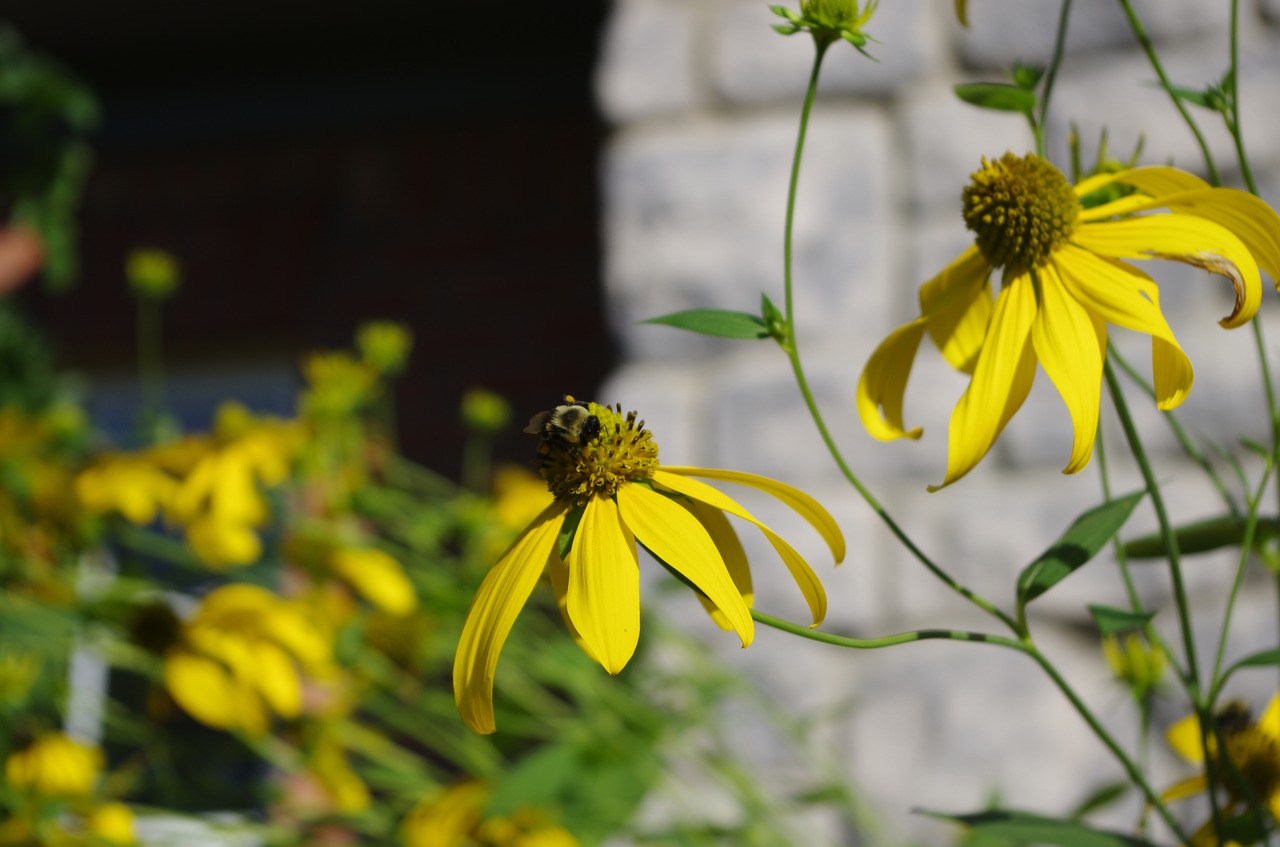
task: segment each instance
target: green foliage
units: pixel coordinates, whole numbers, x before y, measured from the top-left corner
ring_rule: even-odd
[[[692,309],[649,319],[640,322],[669,326],[701,334],[725,338],[746,340],[767,338],[770,334],[769,325],[759,317],[743,312],[713,309]]]
[[[1140,612],[1095,604],[1090,604],[1088,608],[1101,635],[1105,637],[1141,628],[1153,619],[1156,613],[1144,611]]]
[[[1026,844],[1049,845],[1056,847],[1153,847],[1149,842],[1120,833],[1095,829],[1077,821],[1058,819],[1021,811],[991,810],[967,815],[957,815],[928,811],[921,812],[931,817],[962,824],[984,837],[984,845],[1009,845]]]
[[[987,110],[1015,112],[1030,116],[1035,109],[1037,98],[1033,92],[1021,86],[1002,83],[981,82],[958,84],[952,88],[958,98],[967,103]]]
[[[1243,544],[1249,520],[1245,515],[1229,514],[1175,527],[1173,534],[1180,553],[1186,555],[1208,552],[1229,547],[1238,547]],[[1165,539],[1162,534],[1154,533],[1126,542],[1124,548],[1126,555],[1134,559],[1162,559],[1169,555]],[[1256,520],[1253,537],[1253,545],[1257,549],[1280,535],[1280,518],[1270,517],[1261,517]]]
[[[1018,581],[1018,603],[1022,606],[1038,597],[1092,559],[1119,530],[1143,496],[1145,492],[1136,492],[1095,507],[1080,515],[1056,542],[1023,570]]]

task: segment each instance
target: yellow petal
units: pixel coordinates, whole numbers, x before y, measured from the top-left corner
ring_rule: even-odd
[[[1257,723],[1259,729],[1275,741],[1280,742],[1280,694],[1276,694],[1269,703]]]
[[[1101,319],[1091,314],[1067,293],[1055,268],[1050,262],[1040,270],[1041,302],[1032,329],[1032,340],[1036,356],[1065,402],[1073,422],[1074,438],[1071,456],[1063,473],[1076,473],[1089,462],[1097,429],[1101,396],[1101,385],[1106,344],[1106,326]]]
[[[332,659],[332,646],[330,640],[306,613],[306,607],[277,599],[276,605],[263,615],[262,626],[264,635],[282,647],[305,667],[313,672],[322,672]]]
[[[108,802],[94,809],[86,819],[86,828],[95,836],[113,845],[130,845],[136,842],[133,813],[130,807],[118,802]]]
[[[880,343],[865,365],[857,387],[857,408],[864,426],[873,437],[885,441],[903,438],[918,439],[922,433],[921,427],[905,430],[902,411],[904,393],[917,350],[926,329],[927,319],[920,317],[894,331]]]
[[[1208,219],[1226,228],[1242,241],[1262,269],[1270,275],[1274,283],[1280,284],[1280,215],[1263,200],[1249,193],[1229,188],[1214,188],[1188,192],[1154,200],[1175,213],[1184,213]]]
[[[1194,713],[1181,719],[1170,726],[1166,733],[1166,738],[1169,745],[1177,754],[1187,761],[1193,764],[1200,764],[1205,760],[1199,721]]]
[[[567,607],[567,599],[569,580],[569,571],[568,566],[560,557],[557,550],[553,548],[547,563],[547,571],[556,597],[558,610],[565,625],[570,634],[581,649],[594,661],[603,665],[579,633],[568,614]]]
[[[1076,197],[1082,197],[1109,185],[1118,182],[1129,185],[1148,195],[1157,198],[1161,196],[1211,187],[1203,179],[1184,171],[1166,166],[1148,166],[1111,173],[1099,174],[1085,179],[1075,186]]]
[[[633,655],[638,643],[640,620],[639,572],[635,538],[620,516],[618,503],[606,496],[593,496],[588,502],[576,532],[568,558],[569,578],[566,597],[568,615],[590,652],[610,674],[616,674],[622,670]]]
[[[402,616],[409,614],[417,608],[417,596],[412,584],[396,559],[384,551],[374,548],[344,548],[334,551],[330,561],[333,570],[368,600],[391,615]]]
[[[754,624],[747,606],[732,580],[720,554],[705,529],[690,513],[663,495],[639,484],[627,484],[618,489],[617,500],[622,520],[640,542],[657,557],[688,580],[723,612],[745,647],[751,643],[754,633]]]
[[[1120,259],[1166,259],[1192,265],[1226,277],[1232,282],[1236,294],[1233,312],[1219,321],[1223,327],[1230,328],[1249,322],[1261,304],[1261,282],[1256,261],[1243,242],[1225,227],[1206,219],[1189,215],[1166,214],[1145,216],[1078,227],[1072,238],[1074,244],[1098,255]]]
[[[1205,791],[1208,783],[1206,776],[1202,775],[1191,777],[1174,784],[1161,793],[1160,798],[1162,802],[1167,802],[1186,798]]]
[[[733,527],[721,511],[697,500],[682,500],[678,503],[689,510],[705,528],[722,556],[733,581],[748,608],[754,608],[754,593],[752,579],[745,551]],[[697,597],[716,624],[726,631],[732,629],[727,617],[702,594],[697,592]]]
[[[485,734],[495,732],[492,698],[493,681],[500,650],[517,617],[553,552],[568,504],[556,502],[548,506],[523,532],[489,572],[476,594],[468,611],[455,656],[453,675],[455,699],[461,716],[474,731]]]
[[[255,734],[265,731],[268,719],[255,693],[238,685],[229,672],[218,663],[203,657],[176,651],[165,658],[164,671],[166,689],[181,708],[201,723],[220,729],[240,729]]]
[[[989,281],[991,268],[976,246],[971,246],[935,277],[922,285],[919,292],[920,307],[932,340],[951,365],[964,373],[971,374],[984,339],[991,312],[992,296]]]
[[[839,526],[827,510],[815,499],[803,491],[770,478],[738,471],[681,466],[661,466],[657,472],[717,480],[745,485],[766,493],[788,506],[808,522],[821,536],[827,544],[837,564],[843,561],[846,552],[845,541]],[[753,522],[755,518],[747,518]]]
[[[1157,289],[1142,272],[1120,262],[1111,261],[1074,246],[1066,245],[1055,251],[1054,263],[1069,294],[1091,312],[1109,323],[1151,335],[1153,339],[1153,374],[1158,408],[1165,411],[1174,408],[1184,400],[1192,387],[1194,376],[1191,364],[1175,338],[1160,309]]]
[[[284,651],[269,642],[257,641],[252,644],[252,674],[249,680],[274,712],[285,718],[297,717],[301,712],[302,701],[300,680],[292,662]]]
[[[817,576],[804,559],[783,539],[767,526],[758,520],[739,504],[718,490],[699,481],[679,474],[668,468],[660,468],[654,472],[653,482],[692,499],[737,516],[753,523],[760,528],[785,563],[809,605],[814,627],[825,618],[827,602],[825,590]],[[843,552],[843,538],[838,536],[841,552]],[[702,475],[701,469],[689,469]]]
[[[1028,275],[1008,279],[996,301],[986,341],[969,385],[954,410],[950,422],[948,442],[948,468],[944,482],[928,489],[935,492],[963,477],[986,455],[1008,422],[1024,402],[1033,382],[1036,362],[1030,340],[1031,329],[1036,313],[1035,293]]]

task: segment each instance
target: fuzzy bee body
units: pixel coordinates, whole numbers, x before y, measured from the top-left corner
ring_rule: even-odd
[[[566,397],[566,402],[551,409],[537,413],[531,419],[524,432],[528,434],[539,435],[546,441],[556,441],[568,447],[575,447],[595,439],[600,434],[600,422],[596,415],[591,414],[586,403],[574,401],[572,397]]]

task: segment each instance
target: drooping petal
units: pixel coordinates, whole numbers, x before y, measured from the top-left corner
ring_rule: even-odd
[[[455,656],[453,675],[455,699],[461,716],[474,731],[484,734],[495,732],[492,697],[493,680],[500,650],[519,612],[527,600],[555,547],[557,538],[568,503],[555,502],[544,509],[492,568],[481,585],[468,611]]]
[[[809,605],[814,627],[820,624],[825,617],[827,601],[825,591],[818,577],[804,559],[782,538],[724,493],[695,479],[674,473],[667,469],[659,469],[654,472],[654,482],[695,500],[750,521],[760,528],[785,563]]]
[[[1036,313],[1035,293],[1029,275],[1022,275],[1008,279],[996,301],[985,343],[970,383],[951,415],[948,442],[948,468],[944,482],[928,489],[936,491],[960,479],[986,455],[1008,422],[1024,402],[1033,382],[1036,362],[1030,336]]]
[[[734,529],[722,512],[698,500],[683,500],[678,503],[688,509],[707,531],[722,556],[733,581],[748,608],[754,608],[754,594],[752,577],[745,551]],[[732,629],[727,617],[702,594],[698,592],[697,597],[716,624],[727,631]]]
[[[967,374],[971,374],[984,339],[991,312],[992,298],[989,282],[991,268],[976,246],[971,246],[937,275],[919,288],[919,299],[922,315],[927,321],[927,328],[933,342],[953,367]]]
[[[242,688],[225,668],[216,661],[190,653],[175,652],[166,657],[164,665],[165,686],[169,693],[183,710],[202,723],[219,729],[239,729],[255,735],[266,730],[267,716],[257,695],[250,689]]]
[[[332,554],[330,561],[332,569],[365,598],[392,616],[407,616],[417,608],[417,596],[413,586],[398,561],[385,551],[374,548],[341,548]]]
[[[694,516],[662,494],[638,484],[627,484],[618,489],[617,500],[622,520],[646,548],[689,581],[723,612],[745,648],[754,637],[754,624],[747,606],[732,580],[720,554],[707,532]]]
[[[1194,713],[1179,720],[1170,726],[1166,732],[1166,740],[1173,751],[1187,761],[1193,764],[1201,764],[1204,760],[1204,752],[1199,720]]]
[[[1259,265],[1272,279],[1273,283],[1280,285],[1280,215],[1265,201],[1249,193],[1229,188],[1213,188],[1160,198],[1159,202],[1175,213],[1183,213],[1205,218],[1222,226],[1234,234],[1244,243]]]
[[[1032,329],[1032,340],[1036,357],[1062,397],[1073,420],[1074,437],[1071,455],[1063,473],[1076,473],[1089,462],[1097,430],[1106,342],[1106,323],[1082,306],[1068,294],[1054,265],[1051,261],[1039,270],[1041,301]]]
[[[571,621],[592,654],[610,674],[618,674],[632,657],[638,643],[640,623],[640,596],[638,560],[634,535],[620,517],[618,504],[611,498],[594,495],[588,502],[576,532],[568,560],[569,579],[566,595],[566,610]]]
[[[806,493],[794,487],[770,478],[738,471],[684,466],[664,466],[660,467],[659,472],[730,482],[749,486],[770,495],[795,511],[819,533],[827,544],[837,564],[843,561],[846,550],[844,538],[839,526],[827,510],[815,499]]]
[[[1172,801],[1182,799],[1206,791],[1208,784],[1207,777],[1202,774],[1179,781],[1162,792],[1160,798],[1162,802]]]
[[[557,550],[553,549],[547,563],[547,570],[557,602],[557,606],[563,622],[570,634],[578,645],[593,661],[602,664],[578,631],[568,614],[567,605],[567,600],[569,581],[569,571],[568,566],[561,558]]]
[[[921,317],[897,329],[884,339],[868,360],[860,377],[856,394],[858,412],[867,431],[875,438],[886,441],[904,438],[919,439],[923,428],[905,429],[902,412],[903,396],[917,350],[926,328],[926,319]]]
[[[1194,375],[1191,364],[1175,338],[1160,309],[1157,291],[1145,274],[1120,262],[1111,261],[1070,244],[1055,250],[1055,265],[1069,294],[1087,309],[1112,324],[1151,335],[1153,340],[1153,379],[1159,409],[1166,410],[1174,408],[1184,400],[1192,386]]]
[[[1280,693],[1272,698],[1257,723],[1258,728],[1276,742],[1280,742]]]
[[[302,703],[301,684],[293,664],[285,652],[270,642],[258,640],[251,643],[251,653],[254,664],[254,672],[250,681],[273,711],[282,717],[289,718],[297,717],[301,712]]]
[[[1226,277],[1232,282],[1235,292],[1235,304],[1232,313],[1219,321],[1223,327],[1232,328],[1248,322],[1261,304],[1261,281],[1256,261],[1243,242],[1224,226],[1201,217],[1168,214],[1145,216],[1078,227],[1072,238],[1075,245],[1102,256],[1120,259],[1168,259],[1192,265]]]

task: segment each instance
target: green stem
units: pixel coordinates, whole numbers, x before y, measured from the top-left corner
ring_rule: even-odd
[[[875,649],[924,640],[947,640],[989,643],[1023,651],[1023,644],[1016,640],[992,634],[959,630],[935,629],[916,630],[875,638],[859,638],[834,634],[817,630],[781,619],[753,609],[750,615],[759,623],[806,639],[849,649]]]
[[[1269,463],[1258,484],[1258,489],[1248,502],[1249,509],[1241,544],[1241,549],[1234,579],[1224,612],[1215,661],[1209,689],[1210,696],[1206,699],[1206,706],[1211,710],[1217,694],[1224,663],[1227,643],[1234,609],[1252,551],[1259,514],[1259,509],[1270,477],[1274,469],[1274,463]]]
[[[1047,158],[1047,146],[1044,134],[1050,100],[1058,71],[1064,55],[1066,34],[1072,0],[1063,0],[1058,23],[1053,55],[1047,70],[1040,100],[1039,116],[1033,127],[1036,139],[1037,156]]]
[[[1140,437],[1131,416],[1120,385],[1108,356],[1104,365],[1104,374],[1112,401],[1134,458],[1139,467],[1154,508],[1169,561],[1171,579],[1179,615],[1184,651],[1186,655],[1186,671],[1183,677],[1191,698],[1199,707],[1201,700],[1198,664],[1187,596],[1181,570],[1178,544],[1166,510],[1162,495]]]
[[[1168,93],[1173,104],[1192,133],[1202,152],[1210,182],[1215,185],[1219,185],[1221,181],[1217,168],[1207,142],[1197,124],[1175,92],[1172,84],[1164,70],[1154,46],[1144,29],[1129,0],[1119,0],[1135,36],[1146,55],[1164,90]]]
[[[784,233],[785,337],[780,343],[788,357],[807,408],[827,449],[843,475],[895,536],[925,568],[956,593],[1003,622],[1015,633],[1022,634],[1015,620],[993,604],[957,581],[938,566],[916,545],[849,467],[828,428],[817,404],[804,371],[798,348],[793,303],[793,230],[795,203],[807,129],[816,92],[822,61],[828,45],[818,43],[802,109],[789,183]]]
[[[1256,195],[1258,191],[1251,169],[1240,130],[1239,49],[1239,0],[1232,0],[1230,18],[1230,66],[1228,74],[1229,85],[1231,90],[1228,124],[1235,146],[1242,176],[1250,192]]]

